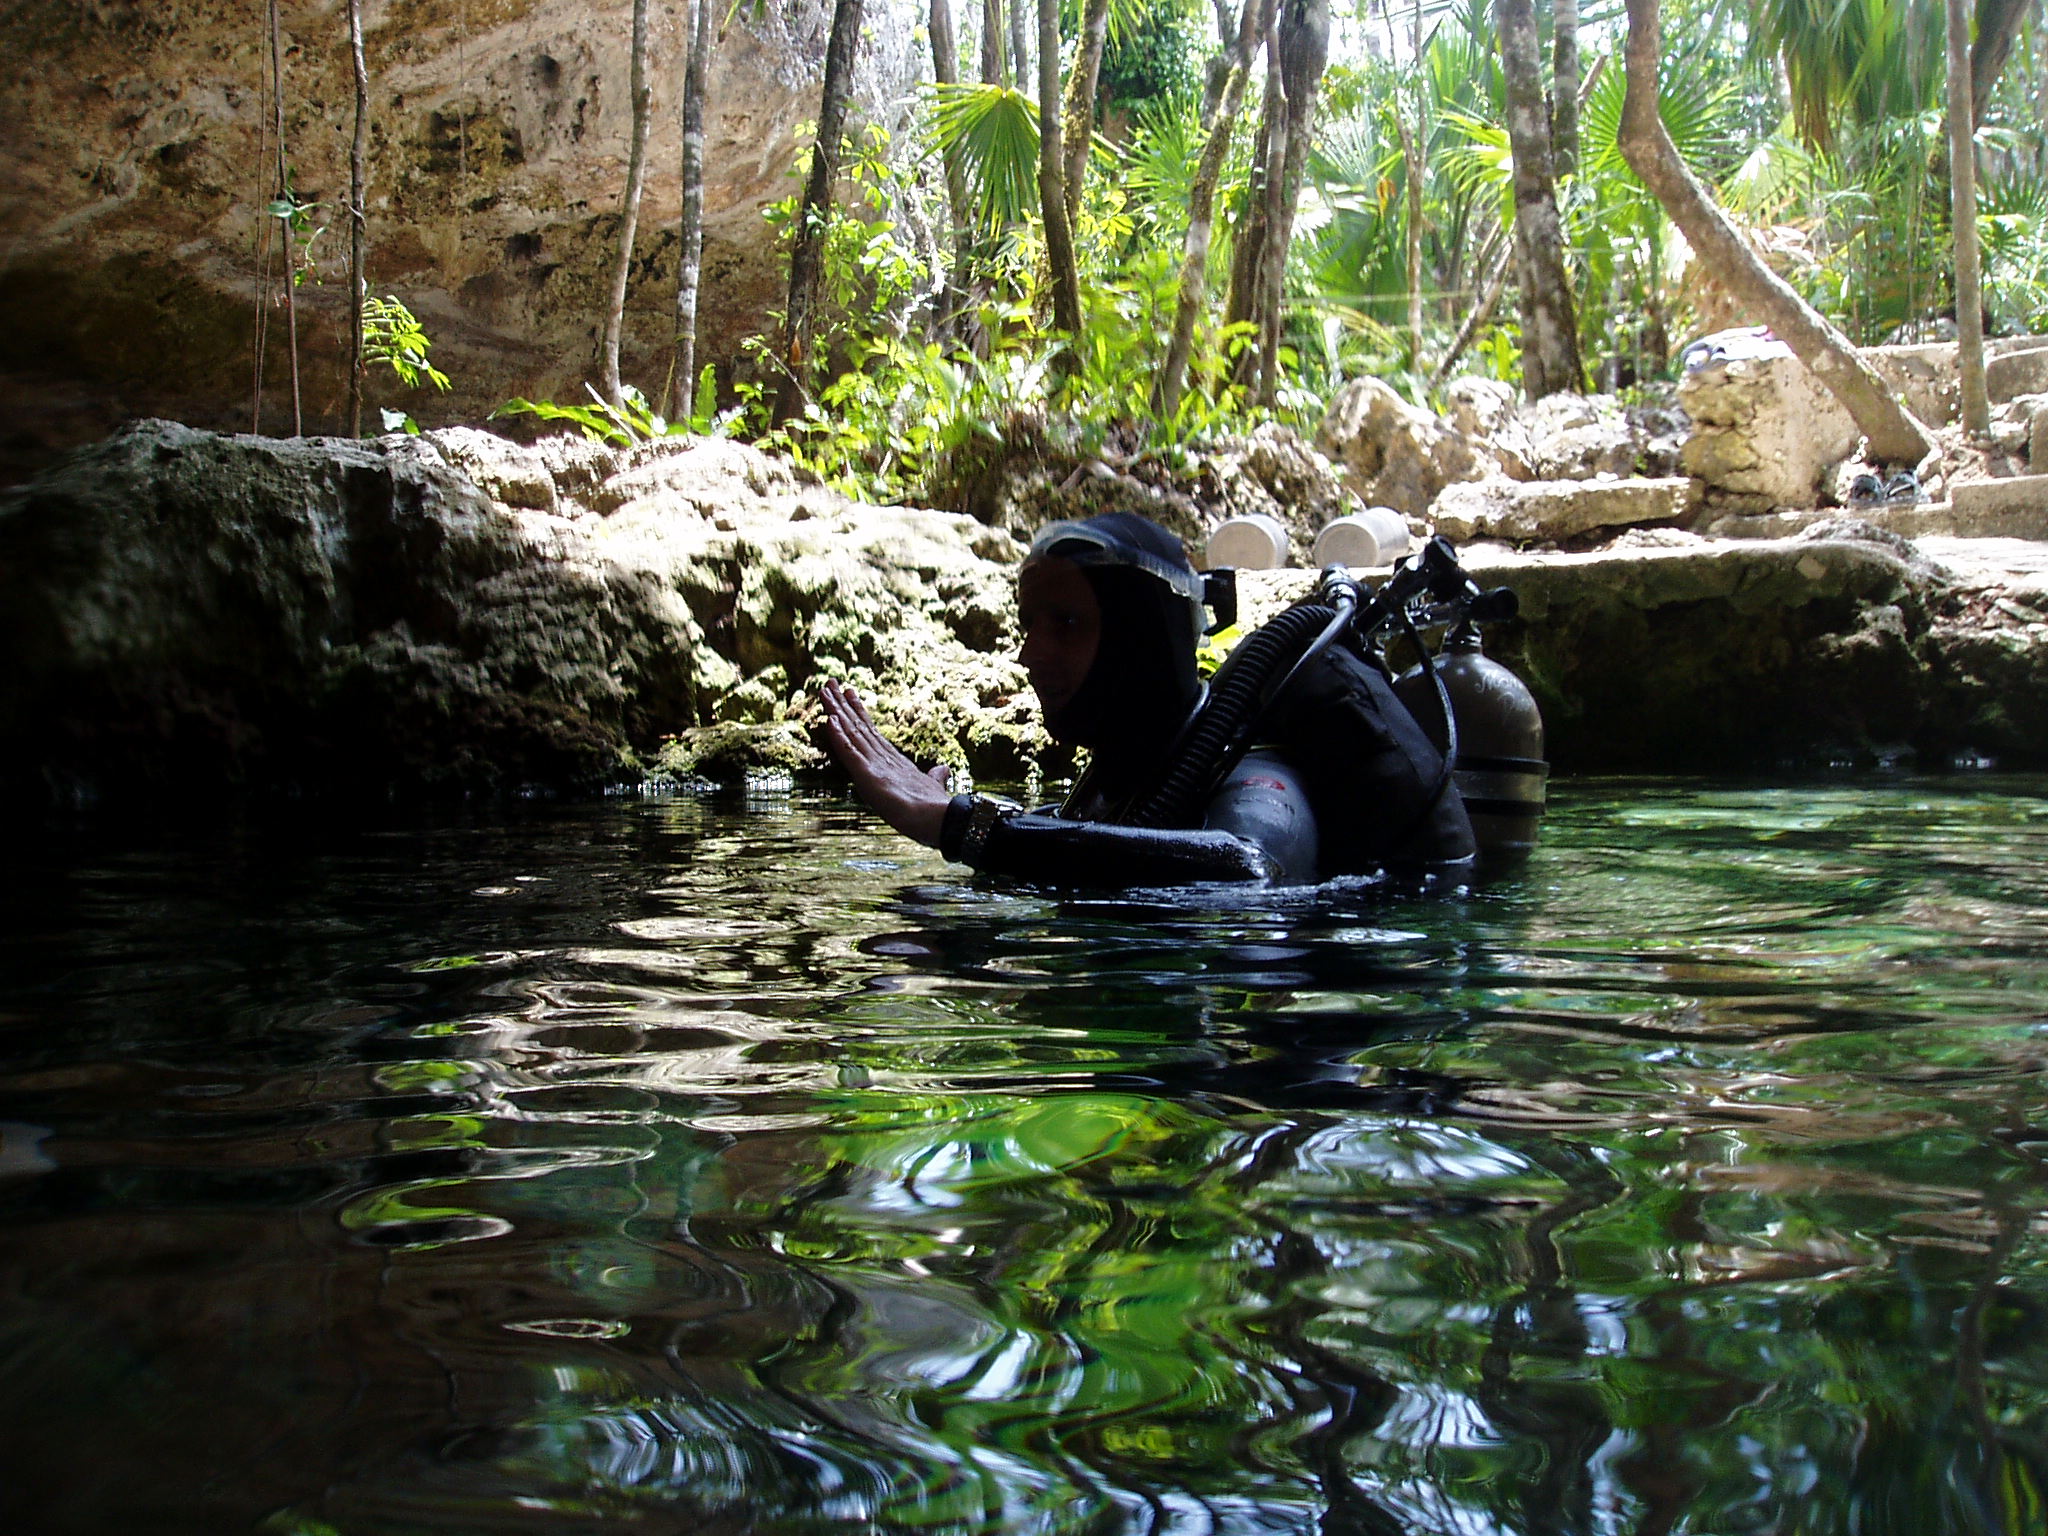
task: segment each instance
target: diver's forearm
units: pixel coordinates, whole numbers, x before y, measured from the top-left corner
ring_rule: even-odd
[[[957,796],[949,806],[937,845],[946,857],[998,875],[1044,884],[1121,887],[1213,882],[1262,882],[1272,877],[1271,863],[1257,845],[1231,833],[1207,830],[1146,829],[1063,819],[1045,814],[992,809],[994,803],[978,797]]]

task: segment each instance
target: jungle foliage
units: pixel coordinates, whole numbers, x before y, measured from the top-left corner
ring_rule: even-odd
[[[921,494],[949,455],[970,442],[996,443],[1020,421],[1086,448],[1115,434],[1167,453],[1199,437],[1272,418],[1309,428],[1342,380],[1372,372],[1426,403],[1455,370],[1521,380],[1513,238],[1516,191],[1493,0],[1435,0],[1338,12],[1330,65],[1321,72],[1281,287],[1277,381],[1262,397],[1250,361],[1261,317],[1233,314],[1235,251],[1254,229],[1275,90],[1260,80],[1298,0],[1277,4],[1232,122],[1225,119],[1232,11],[1187,0],[1151,7],[1112,3],[1085,175],[1071,203],[1080,324],[1056,323],[1040,170],[1038,102],[1027,71],[975,71],[979,32],[970,26],[952,83],[929,85],[907,140],[891,143],[874,124],[852,125],[821,238],[823,284],[800,405],[770,429],[789,354],[765,337],[724,391],[742,407],[738,430],[765,436],[849,491],[883,499]],[[1928,0],[1873,0],[1849,8],[1784,0],[1677,0],[1666,6],[1661,115],[1682,155],[1800,293],[1860,344],[1937,335],[1951,299],[1939,5]],[[1621,8],[1585,8],[1574,166],[1555,181],[1572,311],[1590,386],[1625,390],[1665,381],[1686,338],[1740,320],[1623,159],[1617,144],[1623,93]],[[1994,334],[2048,326],[2048,147],[2036,101],[2048,88],[2039,6],[2019,7],[2008,62],[1977,107],[1987,311]],[[1214,229],[1199,260],[1189,234],[1207,158],[1216,168]],[[1190,332],[1186,386],[1169,399],[1158,389],[1178,319]],[[1082,16],[1074,5],[1062,17],[1063,64],[1072,68]],[[784,239],[797,227],[795,195],[769,212]],[[964,171],[964,206],[948,209],[947,163]],[[1195,311],[1182,314],[1185,271],[1198,260]],[[1551,91],[1552,7],[1538,12]]]

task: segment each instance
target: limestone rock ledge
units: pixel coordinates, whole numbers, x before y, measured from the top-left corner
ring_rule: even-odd
[[[717,440],[676,440],[621,450],[563,437],[527,449],[469,428],[360,441],[223,436],[152,420],[90,447],[0,498],[0,785],[36,796],[83,797],[134,786],[378,790],[425,785],[484,790],[591,785],[658,759],[686,771],[723,751],[794,767],[818,760],[803,727],[817,681],[838,676],[864,690],[882,724],[919,755],[1013,776],[1046,744],[1015,656],[1011,590],[1020,549],[1012,536],[946,512],[853,505],[757,451]]]
[[[713,439],[672,440],[621,450],[560,436],[526,448],[469,428],[366,441],[262,439],[145,421],[0,496],[0,787],[36,799],[242,786],[284,792],[587,788],[657,767],[681,772],[817,765],[807,728],[818,680],[844,677],[868,695],[881,725],[918,759],[964,764],[988,779],[1059,767],[1016,659],[1013,585],[1020,540],[965,515],[851,503],[758,451]],[[1711,539],[1675,528],[1633,528],[1594,553],[1536,553],[1476,542],[1463,555],[1478,580],[1518,591],[1521,617],[1488,630],[1488,650],[1531,682],[1543,711],[1560,772],[1762,770],[1917,754],[1923,764],[1982,753],[2012,763],[2048,761],[2048,544],[2016,539],[1905,539],[1840,517],[1786,538]],[[1313,583],[1310,571],[1241,572],[1244,622],[1255,623]]]
[[[2016,765],[2048,761],[2048,545],[2015,540],[1930,540],[1928,551],[1859,520],[1839,516],[1782,539],[1710,539],[1675,529],[1639,529],[1585,553],[1534,552],[1476,543],[1460,553],[1481,586],[1508,585],[1519,596],[1520,616],[1486,631],[1487,650],[1529,683],[1544,714],[1550,760],[1563,773],[1780,771],[1910,761],[1927,768],[1988,758]],[[1256,623],[1310,589],[1311,572],[1275,571],[1239,575],[1246,621]]]

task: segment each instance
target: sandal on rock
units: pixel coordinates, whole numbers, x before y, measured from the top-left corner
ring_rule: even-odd
[[[1860,473],[1852,481],[1847,492],[1847,505],[1852,508],[1873,508],[1883,504],[1888,499],[1885,484],[1873,473]]]

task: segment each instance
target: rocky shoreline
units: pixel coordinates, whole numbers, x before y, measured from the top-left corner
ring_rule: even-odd
[[[0,497],[1,787],[33,798],[83,802],[137,790],[493,794],[823,766],[808,734],[817,683],[849,680],[912,752],[1003,781],[1072,766],[1044,735],[1018,664],[1011,591],[1022,541],[967,514],[854,503],[750,447],[713,439],[675,439],[618,449],[561,436],[526,447],[471,428],[358,441],[230,436],[142,421]],[[1543,707],[1559,772],[1690,771],[1882,761],[2039,763],[2048,757],[2048,546],[2004,538],[1912,544],[1866,520],[1836,515],[1779,538],[1711,537],[1668,525],[1632,529],[1578,553],[1468,545],[1474,574],[1518,590],[1522,615],[1489,633],[1489,648],[1528,679]],[[1184,478],[1247,488],[1316,459],[1297,440],[1268,438],[1194,465]],[[1305,570],[1244,573],[1248,616],[1276,607],[1309,585]]]

